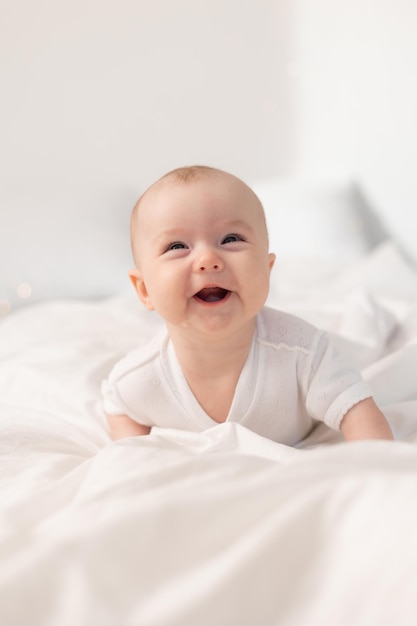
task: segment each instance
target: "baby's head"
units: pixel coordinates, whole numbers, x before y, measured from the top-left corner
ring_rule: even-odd
[[[241,294],[242,298],[252,299],[255,307],[259,310],[266,300],[269,284],[269,276],[275,257],[268,252],[268,237],[263,207],[255,193],[240,179],[226,172],[205,166],[191,166],[173,170],[154,183],[140,198],[133,209],[131,221],[131,239],[136,268],[129,273],[139,297],[149,309],[156,309],[165,319],[172,318],[169,310],[172,298],[191,298],[194,304],[205,304],[214,311],[218,302],[226,309],[226,299],[232,300],[230,294]],[[211,292],[199,292],[211,288]]]

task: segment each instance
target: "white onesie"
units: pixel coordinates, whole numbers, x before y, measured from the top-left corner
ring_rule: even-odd
[[[309,433],[317,419],[322,421],[332,428],[339,429],[342,418],[353,405],[372,395],[369,388],[344,356],[337,351],[327,333],[292,315],[265,307],[257,316],[256,330],[250,352],[240,375],[227,421],[236,422],[265,437],[284,444],[295,445]],[[217,424],[202,408],[193,394],[182,372],[166,328],[148,344],[132,351],[116,365],[102,386],[104,412],[110,415],[124,414],[144,425],[187,430],[200,432]]]

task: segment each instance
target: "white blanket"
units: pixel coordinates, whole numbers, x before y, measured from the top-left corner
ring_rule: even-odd
[[[0,321],[0,623],[9,626],[126,626],[274,626],[413,626],[417,620],[417,446],[417,277],[391,245],[386,245],[354,266],[296,284],[298,273],[279,271],[268,303],[290,310],[333,332],[363,370],[395,431],[397,442],[340,443],[339,435],[320,425],[298,449],[272,443],[235,424],[221,424],[201,434],[155,429],[150,436],[111,443],[101,414],[99,384],[112,365],[128,348],[148,338],[161,321],[141,309],[133,298],[116,298],[96,303],[58,302],[30,307]]]

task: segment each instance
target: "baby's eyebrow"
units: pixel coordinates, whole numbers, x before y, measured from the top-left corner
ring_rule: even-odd
[[[250,227],[248,223],[246,221],[238,219],[233,219],[235,220],[228,220],[223,222],[222,225],[224,225],[224,227],[229,227],[233,226],[242,227]]]
[[[169,229],[161,231],[156,235],[155,240],[164,240],[173,238],[177,238],[185,235],[186,233],[184,229],[178,228],[172,228],[174,229]]]

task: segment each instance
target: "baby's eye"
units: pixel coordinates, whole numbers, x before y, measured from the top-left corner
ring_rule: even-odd
[[[173,250],[185,249],[187,246],[182,242],[173,242],[166,246],[166,247],[164,251],[167,252]]]
[[[222,241],[222,244],[232,243],[235,242],[244,241],[243,237],[240,236],[240,235],[232,233],[232,234],[227,235]]]

